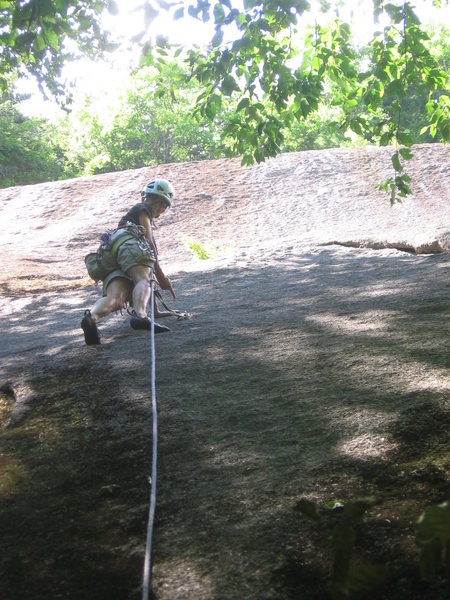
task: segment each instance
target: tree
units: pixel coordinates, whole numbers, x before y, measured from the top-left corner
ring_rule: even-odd
[[[89,108],[82,119],[86,126],[78,143],[79,152],[67,149],[72,154],[70,172],[109,170],[159,162],[205,158],[215,147],[217,155],[241,156],[244,164],[261,161],[284,150],[296,149],[293,132],[297,133],[308,147],[323,147],[340,143],[346,130],[365,139],[395,146],[392,162],[394,175],[383,184],[393,200],[409,193],[409,178],[404,169],[404,161],[411,157],[411,146],[421,134],[444,141],[449,139],[450,98],[445,91],[448,87],[448,76],[429,46],[429,41],[409,1],[373,0],[375,16],[387,15],[391,23],[375,36],[363,61],[354,49],[349,25],[336,18],[329,24],[303,28],[302,16],[312,9],[306,0],[242,0],[236,9],[231,0],[192,0],[191,4],[178,1],[157,0],[162,7],[175,9],[174,18],[188,17],[214,22],[215,30],[209,47],[205,52],[195,48],[187,52],[188,84],[177,76],[169,85],[155,83],[155,68],[161,77],[169,55],[168,43],[161,35],[151,43],[142,38],[143,64],[153,69],[147,93],[144,85],[139,92],[130,91],[122,113],[116,113],[107,125]],[[33,74],[44,91],[61,97],[64,89],[58,78],[64,61],[70,59],[69,42],[75,42],[82,51],[95,55],[109,47],[108,37],[101,29],[99,19],[104,10],[116,11],[113,0],[0,0],[0,88],[7,89],[11,73]],[[330,120],[321,125],[324,141],[314,141],[312,132],[319,124],[318,113],[328,101],[332,104],[340,121],[340,129],[336,129]],[[147,26],[155,13],[154,0],[143,0]],[[187,115],[193,104],[198,118],[198,125]],[[410,114],[420,126],[419,132],[410,126]]]
[[[109,98],[111,105],[106,105],[106,97],[97,110],[95,99],[88,99],[83,110],[73,115],[72,122],[75,135],[68,154],[75,169],[88,174],[120,170],[164,163],[213,158],[219,136],[215,127],[211,127],[205,117],[198,119],[192,114],[199,88],[195,81],[186,82],[186,71],[175,62],[160,63],[159,68],[145,64],[134,73],[120,98]]]
[[[198,0],[188,6],[187,13],[194,18],[214,22],[215,32],[207,51],[191,50],[188,57],[192,76],[205,87],[198,99],[198,112],[212,120],[221,111],[224,98],[234,98],[236,102],[234,117],[228,120],[225,132],[229,152],[241,154],[245,165],[279,153],[284,143],[284,133],[318,109],[325,90],[324,80],[332,82],[339,91],[338,101],[345,112],[344,126],[361,135],[378,135],[381,144],[394,143],[395,149],[392,160],[395,175],[384,183],[384,188],[391,193],[391,201],[410,193],[408,176],[404,171],[404,161],[411,157],[412,138],[402,127],[401,119],[403,103],[412,85],[426,99],[424,115],[431,134],[438,134],[444,142],[450,138],[449,126],[450,106],[449,97],[440,90],[446,90],[448,77],[426,46],[427,37],[409,1],[386,3],[382,0],[373,0],[375,16],[388,15],[391,24],[376,34],[371,44],[371,65],[359,64],[352,44],[350,26],[336,18],[330,26],[317,26],[305,37],[302,47],[298,45],[301,16],[311,8],[306,0],[244,0],[242,8],[235,8],[230,0]],[[176,2],[174,18],[185,17],[185,7]],[[380,110],[383,116],[380,120],[369,118]],[[365,114],[358,109],[361,100],[364,104]],[[238,32],[232,40],[230,31]]]
[[[101,30],[100,17],[103,11],[108,10],[112,13],[117,11],[114,0],[0,0],[0,90],[6,90],[8,83],[8,73],[18,72],[20,76],[32,75],[36,79],[42,92],[61,97],[64,93],[64,88],[59,78],[63,64],[73,57],[73,52],[69,50],[67,42],[73,41],[81,52],[90,56],[99,56],[104,50],[113,48],[107,34]]]
[[[64,144],[61,140],[59,129],[42,119],[28,118],[21,114],[15,98],[8,94],[4,93],[0,103],[0,187],[6,187],[14,185],[21,185],[59,179],[69,175],[66,171],[66,157]]]
[[[431,135],[427,112],[427,104],[430,98],[422,93],[421,81],[410,80],[404,88],[400,104],[394,96],[385,93],[381,100],[376,90],[377,86],[370,78],[376,71],[379,65],[378,61],[380,57],[376,53],[373,57],[374,44],[378,43],[377,37],[369,45],[362,48],[358,53],[358,63],[366,66],[364,76],[360,78],[370,80],[362,84],[356,103],[350,114],[346,116],[344,125],[349,126],[349,116],[354,130],[370,143],[385,144],[393,140],[386,127],[390,114],[397,123],[398,128],[412,143],[444,141],[440,132],[445,131],[445,127],[437,128]],[[448,59],[450,47],[448,40],[449,29],[441,25],[436,28],[428,26],[424,38],[427,53],[430,53],[442,72],[448,71]],[[444,89],[434,91],[431,95],[433,101],[438,102],[441,96],[446,93]],[[371,102],[374,96],[377,102],[368,111],[367,102]],[[340,103],[335,101],[333,92],[329,102],[335,105]],[[399,48],[394,48],[394,52],[398,52]]]

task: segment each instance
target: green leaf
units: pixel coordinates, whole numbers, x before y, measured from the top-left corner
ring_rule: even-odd
[[[357,521],[361,519],[366,511],[372,507],[377,503],[376,499],[372,497],[361,497],[354,500],[344,505],[344,514],[353,521]]]
[[[320,520],[320,516],[317,504],[310,500],[303,498],[295,504],[294,510],[300,512],[307,517],[317,521]]]
[[[401,156],[404,160],[409,160],[411,159],[413,155],[411,149],[409,148],[401,148],[399,151],[399,152]]]
[[[442,546],[439,540],[431,540],[426,546],[421,549],[420,558],[420,568],[421,578],[425,581],[432,582],[441,563],[442,550]]]
[[[373,591],[385,584],[389,579],[393,578],[395,573],[393,569],[389,567],[381,565],[362,565],[349,570],[347,582],[347,588],[350,593],[367,592]]]
[[[192,5],[189,5],[188,8],[188,13],[191,17],[196,18],[198,19],[199,9],[198,9]]]
[[[345,521],[336,525],[333,531],[331,547],[332,546],[334,560],[333,561],[333,582],[345,582],[348,574],[352,548],[356,539],[356,535],[352,527],[349,522]]]
[[[236,81],[232,75],[226,75],[223,80],[221,85],[221,89],[224,94],[228,96],[232,95],[233,91],[240,91],[240,89]]]
[[[216,24],[217,23],[223,23],[223,21],[225,17],[225,12],[222,5],[220,4],[215,4],[213,11],[214,16]]]
[[[243,110],[249,106],[250,102],[249,98],[245,98],[241,99],[236,108],[237,113],[238,112],[242,110]]]
[[[389,178],[385,180],[385,181],[378,184],[377,187],[378,190],[388,192],[391,187],[393,180],[392,178]]]
[[[394,80],[389,83],[385,88],[384,92],[385,96],[395,96],[401,98],[405,97],[405,91],[403,82],[400,80]]]
[[[392,164],[396,172],[401,172],[403,171],[403,167],[400,160],[399,153],[397,152],[392,156],[391,161],[392,159]]]
[[[44,39],[42,34],[40,34],[36,36],[34,43],[34,47],[37,52],[41,52],[45,49],[47,45],[45,40]]]
[[[427,508],[417,521],[415,533],[415,541],[421,553],[420,563],[422,578],[428,581],[432,580],[438,569],[446,563],[446,555],[450,550],[450,501],[446,501],[438,505]]]
[[[204,110],[207,117],[211,120],[213,120],[219,110],[221,109],[222,103],[221,97],[217,94],[212,94],[208,99]]]
[[[394,205],[397,200],[397,188],[394,182],[390,186],[391,193],[390,194],[390,201],[391,205]]]
[[[311,69],[315,71],[318,71],[320,67],[320,61],[317,55],[318,54],[315,54],[312,59],[311,64]]]
[[[326,503],[326,507],[331,510],[342,510],[346,502],[342,499],[335,499],[337,500],[332,500]]]
[[[406,197],[406,196],[411,194],[413,192],[407,184],[410,180],[410,178],[408,175],[404,174],[405,175],[399,175],[395,177],[395,184],[398,190],[401,197]]]
[[[404,131],[398,131],[396,135],[396,140],[397,138],[398,143],[407,146],[412,146],[413,142],[413,140],[410,134]]]
[[[39,0],[39,17],[42,23],[42,17],[47,17],[48,15],[52,15],[54,10],[54,4],[52,0]]]
[[[174,12],[173,17],[174,20],[178,20],[182,18],[184,18],[185,10],[184,6],[183,6],[179,8]]]
[[[223,32],[220,28],[213,37],[211,41],[211,45],[214,47],[216,47],[220,46],[223,40],[223,36],[224,36]]]
[[[417,521],[416,526],[416,541],[419,546],[422,546],[427,543],[432,539],[439,538],[442,542],[450,540],[450,499],[437,505],[427,508]]]
[[[357,106],[358,104],[357,100],[353,98],[351,98],[344,103],[344,107],[343,107],[346,112],[353,108]]]
[[[46,29],[44,34],[46,39],[48,43],[54,50],[58,50],[60,46],[60,43],[59,38],[55,31],[47,29]]]
[[[380,138],[380,142],[379,142],[381,146],[387,146],[391,141],[393,137],[393,136],[392,132],[388,132],[390,131],[383,133]]]

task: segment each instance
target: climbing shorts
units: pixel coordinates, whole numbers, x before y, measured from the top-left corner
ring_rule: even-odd
[[[146,240],[140,240],[137,238],[131,238],[124,241],[119,247],[115,253],[115,264],[116,268],[109,273],[103,281],[103,295],[106,295],[106,291],[109,284],[114,278],[122,278],[128,280],[133,286],[133,281],[127,274],[129,269],[137,265],[143,265],[149,267],[153,267],[155,262],[155,258],[151,249]]]
[[[117,278],[121,278],[127,280],[133,287],[133,281],[127,274],[128,270],[133,267],[139,265],[143,265],[149,267],[153,267],[155,262],[155,258],[151,248],[145,238],[139,238],[131,234],[126,229],[119,229],[111,235],[106,246],[102,247],[101,258],[102,275],[98,278],[103,280],[103,295],[106,295],[108,286],[111,281]],[[106,277],[104,274],[106,270]]]
[[[107,292],[107,288],[109,284],[113,279],[117,278],[121,278],[127,280],[133,287],[133,281],[128,277],[124,271],[119,268],[117,268],[111,272],[107,275],[103,281],[103,286],[102,293],[103,291],[103,296],[106,296]]]
[[[143,265],[149,267],[153,267],[155,262],[155,258],[151,249],[146,240],[140,240],[136,238],[132,238],[125,241],[120,245],[115,256],[116,261],[121,270],[127,273],[130,268],[139,265]]]

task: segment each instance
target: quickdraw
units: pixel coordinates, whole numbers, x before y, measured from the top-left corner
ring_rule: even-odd
[[[139,225],[131,221],[127,221],[124,225],[119,227],[118,229],[125,229],[137,237],[140,238],[144,237],[145,239],[146,232],[145,228],[141,225]]]
[[[168,304],[165,303],[159,290],[155,290],[155,295],[161,303],[165,309],[179,320],[191,319],[192,315],[190,313],[186,312],[179,311],[171,308],[166,305]]]

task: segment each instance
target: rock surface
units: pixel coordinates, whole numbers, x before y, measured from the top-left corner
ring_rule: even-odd
[[[163,266],[175,284],[178,308],[193,314],[190,321],[165,320],[173,331],[156,337],[157,387],[159,410],[158,504],[153,547],[153,591],[158,600],[276,600],[325,598],[333,560],[328,538],[341,515],[324,507],[330,502],[371,495],[379,501],[359,527],[351,564],[384,564],[396,568],[396,576],[367,599],[446,599],[449,581],[443,572],[429,585],[420,580],[418,551],[414,544],[414,522],[426,506],[449,498],[449,443],[448,256],[450,223],[449,149],[441,145],[416,146],[409,168],[414,196],[394,207],[376,185],[391,174],[390,149],[361,148],[287,154],[250,168],[241,168],[238,159],[168,165],[45,184],[0,190],[2,287],[0,410],[0,597],[7,599],[139,599],[147,520],[151,455],[150,350],[147,334],[130,330],[126,316],[110,316],[101,326],[102,346],[86,348],[79,325],[83,312],[100,294],[84,272],[83,256],[97,247],[99,235],[115,226],[123,211],[139,199],[140,188],[155,175],[171,178],[178,194],[173,209],[161,218],[156,233]],[[316,525],[294,510],[302,497],[318,502],[322,521]],[[194,256],[200,248],[210,256],[204,261]]]

